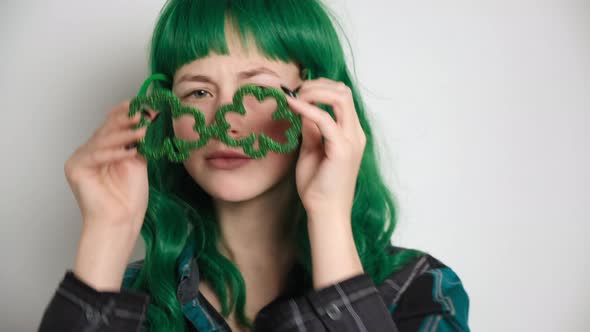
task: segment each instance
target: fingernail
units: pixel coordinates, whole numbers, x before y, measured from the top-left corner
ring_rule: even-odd
[[[282,85],[280,85],[281,89],[288,95],[293,98],[296,98],[296,94],[292,91],[286,87]]]

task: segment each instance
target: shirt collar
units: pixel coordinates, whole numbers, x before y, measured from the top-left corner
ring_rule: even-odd
[[[201,303],[199,296],[199,283],[200,279],[197,259],[194,255],[195,244],[194,241],[188,240],[179,257],[177,270],[179,278],[179,283],[177,289],[177,296],[180,302],[185,315],[199,330],[208,331],[214,331],[223,330],[223,326],[207,312],[205,303]],[[300,296],[312,286],[312,279],[306,275],[303,265],[297,261],[292,267],[288,274],[287,284],[284,291],[268,305],[293,297]]]

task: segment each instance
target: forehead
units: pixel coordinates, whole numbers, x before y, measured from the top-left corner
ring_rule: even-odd
[[[247,46],[245,46],[242,37],[236,28],[226,19],[225,28],[225,37],[229,54],[218,54],[212,51],[205,57],[197,59],[180,67],[174,75],[175,82],[185,74],[199,73],[215,75],[217,73],[237,74],[242,71],[262,67],[267,68],[283,77],[297,76],[299,72],[299,67],[293,62],[285,62],[268,58],[256,47],[256,43],[251,36],[247,35]]]

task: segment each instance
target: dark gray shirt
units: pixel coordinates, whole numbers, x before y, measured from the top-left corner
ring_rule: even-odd
[[[381,285],[376,285],[366,272],[318,290],[310,289],[310,280],[303,277],[303,268],[298,264],[294,265],[289,276],[288,286],[279,296],[260,310],[254,319],[254,332],[272,332],[318,332],[323,331],[354,332],[469,331],[468,322],[469,299],[461,281],[454,271],[430,255],[426,254],[389,276]],[[146,312],[150,299],[150,294],[128,289],[142,267],[143,259],[129,264],[125,274],[123,286],[120,292],[98,292],[80,280],[68,269],[47,307],[38,331],[149,331]],[[186,249],[180,258],[177,295],[185,316],[187,331],[208,332],[231,332],[230,328],[222,317],[199,291],[199,271],[197,261]],[[390,253],[406,249],[391,246]]]

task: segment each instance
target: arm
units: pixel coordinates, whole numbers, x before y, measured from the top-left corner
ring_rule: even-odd
[[[468,311],[469,301],[468,296],[461,282],[454,272],[447,267],[436,267],[414,277],[410,277],[405,283],[400,280],[401,273],[393,273],[385,283],[377,288],[367,273],[362,273],[318,290],[314,290],[302,296],[289,299],[266,308],[259,314],[260,318],[257,322],[256,331],[290,331],[305,330],[309,332],[331,331],[348,332],[379,331],[388,332],[414,332],[423,331],[446,332],[468,332]]]
[[[444,265],[428,270],[413,280],[395,303],[390,308],[394,320],[398,325],[399,331],[429,331],[446,332],[450,331],[465,332],[470,330],[468,324],[469,297],[461,281],[452,269]]]
[[[62,331],[138,331],[146,317],[146,310],[150,300],[149,295],[142,293],[123,289],[117,292],[106,291],[99,292],[82,281],[72,271],[68,270],[65,275],[49,304],[46,308],[38,330],[39,332]]]
[[[146,317],[146,309],[150,299],[148,294],[120,288],[126,264],[134,243],[135,232],[128,232],[123,228],[98,227],[90,230],[90,226],[85,226],[81,236],[74,271],[67,271],[50,302],[46,308],[39,327],[39,331],[138,331]]]

